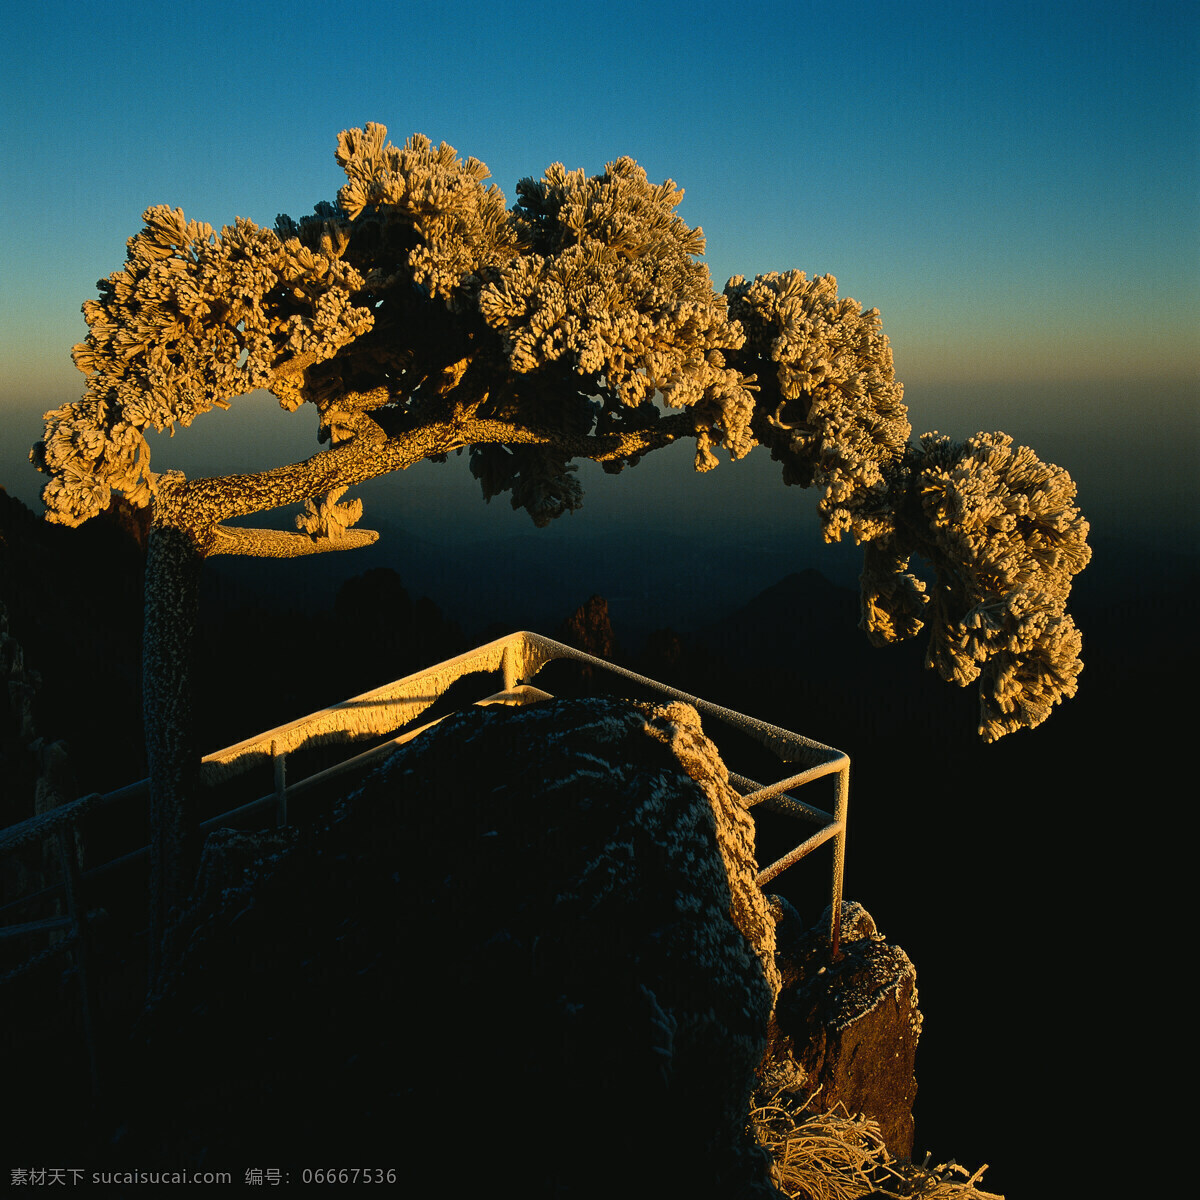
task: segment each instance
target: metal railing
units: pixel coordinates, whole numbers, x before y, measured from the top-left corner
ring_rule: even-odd
[[[474,704],[526,704],[553,697],[532,685],[533,678],[553,660],[573,660],[662,696],[692,704],[700,713],[741,731],[785,763],[801,768],[768,785],[731,772],[729,778],[747,808],[756,806],[817,827],[813,833],[759,871],[755,882],[761,887],[826,842],[833,841],[830,940],[831,957],[836,957],[839,945],[850,761],[845,753],[803,736],[709,702],[537,634],[519,631],[436,665],[205,756],[202,761],[201,778],[212,789],[269,762],[273,776],[273,790],[201,822],[201,833],[263,812],[274,825],[288,824],[291,800],[336,778],[363,773],[446,717],[414,724],[458,680],[476,673],[502,674],[503,690],[480,697]],[[0,858],[51,836],[58,839],[63,879],[32,894],[15,898],[0,906],[0,915],[52,897],[66,896],[66,915],[0,925],[0,941],[56,931],[61,937],[0,975],[0,987],[56,957],[73,954],[93,1081],[96,1077],[89,968],[91,915],[84,900],[87,884],[149,856],[149,845],[81,871],[75,851],[75,830],[80,821],[98,811],[149,800],[149,780],[143,780],[107,794],[92,794],[0,831]],[[363,742],[385,734],[385,740],[309,776],[288,782],[287,756],[314,746]],[[789,793],[819,778],[836,775],[832,813],[799,800]],[[709,727],[705,731],[720,750],[721,738]]]

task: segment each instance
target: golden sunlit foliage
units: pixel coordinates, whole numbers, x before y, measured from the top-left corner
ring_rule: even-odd
[[[907,638],[929,625],[928,663],[950,682],[980,686],[980,731],[987,740],[1044,721],[1053,705],[1076,690],[1081,639],[1065,610],[1072,580],[1089,556],[1071,477],[1000,434],[980,434],[960,445],[930,433],[915,443],[879,313],[838,295],[836,279],[793,271],[732,279],[719,295],[703,262],[704,236],[677,215],[682,192],[671,180],[655,185],[632,159],[620,158],[595,177],[553,163],[539,179],[521,180],[511,209],[481,162],[415,134],[397,148],[378,123],[341,133],[335,156],[348,177],[336,200],[298,221],[281,215],[271,231],[241,219],[218,232],[163,205],[146,211],[144,228],[128,242],[126,266],[100,283],[100,297],[84,305],[90,335],[73,356],[88,382],[82,399],[51,412],[33,459],[50,477],[43,493],[48,519],[74,525],[104,511],[116,491],[186,533],[199,552],[298,554],[345,544],[362,505],[340,501],[346,486],[465,448],[486,499],[506,492],[540,526],[580,506],[583,498],[572,460],[589,457],[615,473],[679,438],[693,438],[697,471],[716,467],[719,447],[736,461],[761,443],[782,463],[785,483],[817,488],[824,538],[864,545],[863,626],[877,644]],[[312,403],[327,450],[304,463],[225,480],[186,481],[153,473],[143,429],[172,429],[261,387],[290,411]],[[299,534],[257,538],[227,532],[228,517],[304,501]]]

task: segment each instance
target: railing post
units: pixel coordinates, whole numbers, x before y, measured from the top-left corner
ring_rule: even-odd
[[[518,674],[517,655],[514,645],[510,642],[504,649],[502,658],[503,690],[510,691],[522,682]]]
[[[850,765],[848,760],[836,776],[835,791],[834,822],[840,826],[834,838],[831,897],[830,949],[830,962],[836,961],[839,955],[842,901],[844,880],[845,846],[847,829]]]
[[[90,940],[79,865],[76,855],[74,823],[65,821],[58,829],[58,839],[67,904],[67,914],[71,923],[70,930],[74,937],[73,949],[80,993],[81,1015],[93,1096],[99,1095],[99,1077],[92,1011],[90,972]]]
[[[274,789],[276,800],[276,825],[281,827],[288,824],[286,771],[286,754],[279,751],[279,744],[277,740],[271,740],[271,755],[273,763],[274,781]]]

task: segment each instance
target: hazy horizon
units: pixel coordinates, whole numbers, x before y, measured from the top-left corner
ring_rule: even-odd
[[[1069,471],[1078,486],[1078,504],[1092,525],[1092,535],[1186,553],[1200,553],[1200,489],[1196,487],[1200,423],[1200,390],[1190,384],[1102,384],[1060,381],[1025,385],[951,384],[905,388],[914,434],[935,429],[960,440],[980,430],[1002,430]],[[745,460],[731,463],[723,453],[719,468],[700,476],[691,469],[691,441],[648,456],[636,467],[612,478],[587,461],[579,464],[585,491],[582,510],[559,519],[550,528],[590,537],[601,524],[652,528],[655,522],[698,537],[747,538],[757,529],[772,535],[793,527],[815,531],[816,492],[784,487],[779,466],[761,446]],[[251,471],[307,458],[319,451],[314,410],[285,414],[271,396],[261,393],[237,399],[229,412],[208,414],[173,437],[149,433],[155,470],[181,469],[190,477]],[[524,512],[511,512],[506,496],[486,505],[463,457],[374,480],[353,491],[365,501],[364,528],[378,521],[453,544],[538,532]],[[40,489],[47,480],[28,464],[28,448],[42,435],[40,413],[27,409],[9,421],[0,456],[0,485],[40,515]],[[263,514],[251,523],[278,524],[287,516]],[[1129,436],[1128,414],[1138,413],[1137,438]]]

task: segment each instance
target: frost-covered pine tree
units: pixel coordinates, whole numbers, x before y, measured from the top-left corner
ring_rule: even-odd
[[[656,185],[627,157],[593,177],[553,164],[540,180],[522,179],[511,210],[482,163],[418,135],[396,148],[380,124],[341,133],[336,156],[348,177],[336,200],[297,222],[281,215],[271,231],[241,219],[219,232],[164,206],[149,208],[122,270],[99,284],[100,297],[83,305],[90,333],[73,358],[88,380],[84,397],[51,413],[32,460],[50,477],[43,494],[49,520],[75,525],[105,510],[115,492],[152,510],[145,631],[145,698],[159,895],[167,907],[184,896],[195,851],[190,807],[199,759],[190,739],[188,647],[194,633],[200,563],[211,554],[291,556],[367,545],[376,535],[354,529],[362,503],[342,501],[345,490],[372,477],[465,450],[487,499],[505,493],[540,526],[582,503],[572,459],[592,459],[614,474],[681,437],[695,440],[697,471],[717,466],[717,446],[737,461],[761,443],[782,463],[784,483],[816,488],[825,539],[852,537],[863,546],[862,627],[878,645],[928,631],[927,663],[951,683],[979,685],[981,735],[989,740],[1044,721],[1055,703],[1076,693],[1081,638],[1065,608],[1072,580],[1088,561],[1087,532],[1069,475],[1000,433],[981,433],[960,445],[933,433],[914,441],[878,312],[838,296],[836,280],[793,271],[731,281],[719,295],[703,262],[704,237],[676,214],[682,194],[671,181]],[[215,479],[152,472],[144,429],[171,430],[256,389],[266,389],[290,412],[313,404],[324,449],[303,462]],[[303,501],[296,533],[229,526],[230,519]],[[916,556],[931,587],[909,570]]]

